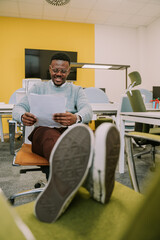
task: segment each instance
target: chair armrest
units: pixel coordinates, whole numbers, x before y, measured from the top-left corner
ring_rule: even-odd
[[[11,155],[15,155],[15,139],[16,131],[17,121],[13,120],[8,120],[9,124],[9,135],[10,147],[10,151]],[[23,128],[22,132],[23,138],[24,140],[25,131],[25,127],[22,125],[21,125]]]
[[[16,121],[12,120],[9,120],[9,134],[10,148],[10,152],[13,156],[15,153],[15,131]]]

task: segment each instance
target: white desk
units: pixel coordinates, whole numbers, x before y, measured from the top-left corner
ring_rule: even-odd
[[[120,113],[120,126],[121,144],[120,156],[119,163],[119,171],[120,173],[124,173],[124,162],[125,154],[124,156],[125,145],[124,140],[125,130],[124,125],[125,121],[132,121],[142,123],[150,124],[155,125],[159,125],[160,127],[160,112],[158,111],[154,111],[150,112],[124,112]]]
[[[112,115],[116,115],[117,113],[118,108],[118,104],[112,103],[114,104],[108,103],[92,103],[89,105],[91,105],[93,113],[98,115],[101,114]]]
[[[103,103],[105,104],[99,103],[93,103],[95,104],[91,104],[92,109],[94,114],[101,114],[112,115],[116,115],[117,113],[118,106],[117,104]],[[12,110],[14,105],[12,104],[0,104],[0,130],[1,142],[4,142],[3,133],[2,119],[2,115],[10,115],[12,114]]]
[[[12,104],[0,104],[0,130],[1,142],[4,142],[3,132],[2,119],[2,115],[12,115],[13,106],[15,105]]]

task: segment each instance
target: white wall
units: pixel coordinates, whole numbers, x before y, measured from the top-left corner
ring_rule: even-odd
[[[160,17],[159,19],[151,24],[147,29],[147,35],[148,37],[147,46],[148,52],[147,50],[148,55],[147,58],[147,68],[146,70],[148,74],[147,73],[146,80],[147,78],[146,86],[151,89],[152,89],[152,86],[160,86]]]
[[[126,65],[131,65],[133,70],[137,68],[136,62],[137,56],[137,42],[136,38],[137,38],[135,29],[127,28],[114,27],[110,27],[102,25],[95,25],[95,63],[119,64]],[[95,87],[106,87],[106,93],[111,101],[118,101],[122,93],[124,93],[125,87],[125,71],[123,70],[113,71],[115,70],[95,70]],[[129,67],[129,72],[131,70]]]
[[[130,28],[116,27],[100,25],[95,25],[95,62],[100,63],[129,65],[132,66],[128,69],[128,73],[134,71],[139,71],[142,77],[142,83],[141,87],[146,89],[151,90],[153,85],[160,85],[159,71],[160,65],[160,19],[147,27],[143,27],[136,29]],[[113,101],[119,102],[121,96],[125,91],[125,71],[101,70],[95,70],[95,87],[106,87],[106,92],[110,100]],[[128,78],[128,86],[130,82]]]

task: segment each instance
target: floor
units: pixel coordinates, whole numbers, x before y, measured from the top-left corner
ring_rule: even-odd
[[[24,168],[25,167],[13,166],[12,167],[13,155],[10,154],[9,144],[9,140],[8,139],[1,143],[0,141],[0,187],[3,191],[6,197],[7,198],[8,198],[13,194],[18,192],[27,190],[33,188],[34,188],[34,184],[40,180],[46,182],[45,177],[45,175],[41,172],[30,172],[25,174],[21,174],[19,173],[20,169]],[[149,170],[152,166],[152,162],[149,154],[148,154],[139,159],[136,160],[137,172],[141,190],[143,194],[143,192],[147,186],[150,176],[151,175],[155,173]],[[124,174],[120,174],[118,173],[118,169],[117,167],[116,176],[116,181],[117,181],[131,188],[132,188],[129,175],[127,166],[125,166],[125,172]],[[23,204],[27,202],[32,201],[36,199],[37,195],[29,195],[31,196],[17,198],[14,204],[16,206]],[[22,140],[16,140],[15,145],[16,145],[16,149],[20,147],[22,142]],[[137,147],[135,147],[135,151],[137,151]]]

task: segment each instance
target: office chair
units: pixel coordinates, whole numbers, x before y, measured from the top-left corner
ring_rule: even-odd
[[[150,169],[153,170],[155,169],[155,155],[156,151],[155,147],[160,145],[160,143],[159,136],[155,136],[160,134],[160,128],[154,128],[152,125],[140,123],[135,123],[135,128],[134,132],[125,133],[126,139],[126,154],[128,151],[128,161],[129,169],[131,177],[131,181],[135,190],[140,192],[136,173],[136,171],[134,159],[136,157],[141,157],[142,155],[150,153],[153,163],[153,167]],[[134,72],[131,75],[131,85],[127,90],[127,95],[131,104],[133,112],[146,112],[146,108],[140,91],[138,90],[132,90],[132,86],[136,86],[136,77],[137,75],[138,79],[137,81],[139,86],[140,82],[141,78],[140,79],[140,75],[137,71],[135,75]],[[142,147],[149,144],[151,145],[151,149],[142,151],[136,154],[133,154],[133,150],[132,145],[131,138],[133,138],[137,145],[141,147]]]
[[[126,151],[127,161],[128,166],[131,180],[132,185],[135,191],[140,192],[140,189],[137,176],[135,162],[134,160],[135,156],[133,152],[133,144],[132,139],[141,139],[147,142],[149,142],[153,145],[151,151],[149,152],[153,151],[153,157],[151,158],[155,159],[155,147],[160,145],[160,136],[148,133],[139,132],[133,131],[135,132],[131,132],[125,133],[125,147]]]
[[[120,101],[120,102],[117,112],[116,124],[119,128],[120,126],[120,113],[123,112],[133,112],[128,96],[126,94],[122,94]],[[125,131],[133,131],[135,126],[135,123],[130,121],[125,121]]]
[[[9,102],[9,104],[16,104],[17,102],[17,92],[21,92],[19,93],[24,92],[25,94],[25,88],[20,88],[18,89],[14,92],[13,93],[10,97]]]
[[[128,75],[131,81],[131,85],[128,87],[127,91],[127,95],[129,99],[133,112],[145,112],[147,111],[145,106],[143,98],[141,93],[145,93],[144,92],[143,90],[132,90],[132,88],[136,86],[141,84],[142,81],[140,73],[136,71],[129,73]],[[160,128],[153,128],[153,126],[151,125],[139,123],[135,123],[135,131],[142,132],[151,133],[160,135]],[[140,146],[145,145],[146,141],[147,140],[139,139],[135,139],[136,143]],[[151,151],[145,151],[143,152],[135,155],[136,157],[140,156],[150,152]],[[153,145],[153,149],[151,150],[152,156],[153,162],[155,158],[154,149],[155,149]],[[152,144],[155,145],[155,143]]]
[[[132,90],[130,93],[128,90],[127,95],[130,101],[133,111],[134,112],[146,112],[146,108],[141,94],[139,90]],[[149,144],[151,144],[152,147],[151,150],[141,152],[134,155],[134,157],[142,156],[143,155],[149,153],[151,153],[152,159],[154,163],[155,161],[155,146],[157,146],[157,143],[152,141],[141,138],[135,138],[135,141],[140,147]],[[149,133],[160,134],[160,128],[157,128],[153,129],[153,125],[139,123],[135,123],[135,131],[138,132]]]
[[[27,167],[33,166],[31,167],[35,166],[35,168],[28,168],[22,169],[20,170],[20,174],[22,174],[33,171],[40,171],[45,174],[46,178],[47,181],[49,177],[49,162],[44,158],[32,152],[30,143],[26,141],[24,142],[19,150],[15,151],[14,147],[14,143],[13,139],[15,138],[15,123],[14,121],[9,123],[10,131],[10,136],[11,142],[10,146],[12,147],[12,153],[14,153],[13,166],[29,166]],[[14,204],[14,202],[17,197],[24,196],[31,194],[37,194],[41,192],[44,188],[42,187],[40,187],[44,185],[44,183],[40,181],[37,183],[35,183],[35,188],[27,191],[14,194],[11,196],[10,196],[9,200],[11,204]],[[25,139],[28,136],[30,131],[26,131],[25,129]]]
[[[98,88],[92,87],[88,87],[90,88],[85,88],[84,91],[88,99],[89,103],[93,104],[100,103],[98,104],[102,103],[101,104],[105,103],[109,103],[109,99],[105,92],[102,90]],[[94,129],[91,130],[95,130],[98,126],[104,122],[113,122],[113,118],[108,116],[102,115],[99,116],[98,115],[96,120],[94,120],[94,125],[93,123],[89,124],[94,127],[90,127]]]
[[[140,85],[142,81],[140,73],[138,71],[134,71],[128,74],[128,75],[131,81],[131,85],[128,87],[134,88],[132,87],[136,86]]]
[[[140,73],[136,71],[134,71],[128,74],[128,75],[131,81],[131,86],[130,84],[129,89],[130,87],[132,88],[141,84],[142,83],[142,79]],[[152,100],[153,99],[153,95],[151,91],[147,90],[148,89],[139,88],[140,91],[142,95],[144,95],[145,98],[144,99],[145,103],[149,103],[151,99]]]
[[[85,93],[87,96],[89,103],[109,103],[109,101],[108,97],[104,91],[98,88],[92,87],[88,87],[90,88],[86,88],[84,89]]]

